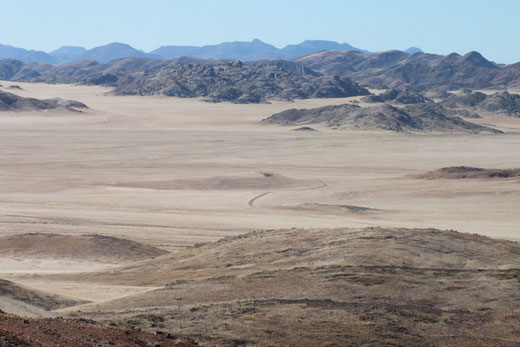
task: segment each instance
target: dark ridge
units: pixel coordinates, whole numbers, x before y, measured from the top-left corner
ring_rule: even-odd
[[[490,95],[477,105],[478,108],[488,111],[509,116],[514,117],[520,118],[520,95],[516,94],[512,94],[507,92],[500,92]]]
[[[293,131],[308,132],[313,132],[317,131],[317,130],[311,127],[305,126],[304,127],[300,127],[300,128],[293,129]]]
[[[399,104],[414,104],[427,102],[432,100],[419,93],[414,91],[408,90],[389,89],[385,92],[381,94],[377,95],[371,95],[363,98],[362,101],[367,102],[373,103],[380,102],[393,102]]]
[[[63,108],[69,111],[79,112],[79,109],[84,109],[88,108],[86,105],[78,101],[72,100],[65,100],[57,98],[53,99],[46,99],[42,100],[33,98],[26,98],[10,93],[0,91],[0,111],[16,111],[47,110],[59,108]]]
[[[386,104],[365,107],[349,104],[328,106],[312,109],[291,109],[275,114],[262,121],[266,123],[285,125],[324,124],[335,129],[364,130],[385,130],[397,132],[454,132],[477,133],[483,132],[496,133],[501,133],[501,131],[471,123],[449,115],[449,111],[434,102],[426,102],[407,106],[400,108]]]
[[[500,179],[520,177],[520,169],[487,169],[475,167],[457,166],[452,167],[446,167],[419,175],[416,175],[417,178],[436,179],[487,179],[496,178]]]
[[[340,51],[315,53],[292,60],[301,63],[323,74],[334,73],[348,76],[360,84],[373,88],[385,89],[406,86],[414,86],[429,90],[441,87],[449,90],[467,88],[479,89],[486,88],[520,88],[520,70],[516,64],[508,65],[498,65],[487,60],[479,52],[471,52],[463,56],[453,53],[446,56],[423,53],[411,55],[400,51],[393,51],[363,55],[358,52]]]
[[[137,58],[125,58],[104,64],[88,61],[57,66],[35,64],[31,65],[20,65],[13,61],[6,62],[2,73],[14,81],[19,80],[37,82],[115,86],[115,93],[123,95],[161,95],[192,98],[199,97],[212,102],[257,103],[266,102],[272,99],[281,99],[285,100],[315,98],[331,98],[368,95],[368,91],[344,76],[325,76],[301,64],[283,60],[261,61],[250,63],[245,63],[238,61],[203,61],[199,59],[183,58],[168,60],[160,60]],[[3,68],[0,64],[0,76]]]

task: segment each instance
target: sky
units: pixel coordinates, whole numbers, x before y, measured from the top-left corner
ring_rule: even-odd
[[[417,46],[429,53],[448,54],[452,52],[464,54],[470,51],[478,51],[491,60],[501,63],[512,63],[520,61],[520,0],[354,0],[274,0],[184,0],[0,0],[0,43],[30,49],[50,51],[64,45],[75,45],[90,48],[113,42],[123,42],[148,52],[163,45],[199,45],[214,44],[227,41],[248,41],[256,38],[279,47],[311,39],[318,39],[345,42],[357,47],[371,51],[380,51]]]

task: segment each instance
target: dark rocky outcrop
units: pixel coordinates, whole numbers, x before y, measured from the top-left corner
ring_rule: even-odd
[[[404,90],[390,89],[385,92],[381,94],[377,95],[371,95],[364,98],[363,97],[363,101],[368,102],[374,103],[379,102],[391,102],[399,104],[412,104],[423,103],[431,100],[420,93],[410,90]]]
[[[270,61],[263,64],[244,64],[240,62],[224,63],[212,66],[195,64],[173,65],[167,66],[161,69],[150,78],[145,75],[136,76],[131,78],[124,78],[117,83],[116,92],[122,94],[137,94],[141,95],[160,94],[179,97],[202,97],[214,102],[229,101],[237,103],[253,103],[264,102],[270,99],[281,99],[290,100],[295,99],[344,97],[369,94],[367,90],[360,87],[347,78],[335,76],[321,76],[313,71],[284,61]]]
[[[372,88],[392,88],[406,86],[413,86],[429,90],[440,87],[447,89],[452,89],[472,88],[476,89],[496,87],[520,87],[520,64],[501,66],[487,60],[477,52],[471,52],[463,56],[453,53],[446,56],[422,53],[412,55],[399,51],[380,52],[368,55],[359,52],[347,51],[328,51],[315,53],[292,60],[324,74],[339,74],[348,76],[357,82]]]
[[[306,132],[313,132],[317,131],[317,130],[311,127],[305,126],[299,128],[293,129],[293,131]]]
[[[517,168],[513,169],[488,169],[475,167],[459,166],[452,167],[446,167],[436,170],[427,172],[423,174],[416,175],[415,178],[436,179],[504,179],[520,177],[520,169]]]
[[[512,94],[507,92],[499,92],[489,96],[477,105],[477,107],[483,110],[514,117],[520,118],[520,95],[516,94]]]
[[[456,116],[461,116],[463,117],[477,119],[482,118],[478,113],[474,112],[473,113],[465,109],[445,109],[447,110],[449,115]]]
[[[56,66],[36,64],[23,65],[12,61],[5,61],[3,67],[0,64],[0,74],[14,81],[80,84],[114,86],[116,94],[151,95],[162,95],[180,97],[200,97],[213,102],[229,101],[236,103],[253,103],[266,102],[270,99],[282,99],[286,100],[310,98],[329,98],[368,95],[368,91],[344,76],[325,76],[297,63],[281,60],[270,60],[245,63],[238,61],[211,61],[189,58],[179,58],[168,60],[162,60],[138,58],[128,58],[101,64],[91,61]]]
[[[59,98],[42,100],[33,98],[26,98],[10,93],[0,91],[0,111],[20,111],[43,110],[62,108],[70,111],[74,111],[78,112],[81,109],[89,108],[86,105],[80,102],[72,100],[64,100]]]
[[[448,107],[453,109],[458,108],[469,108],[475,110],[486,111],[513,117],[520,117],[520,95],[506,92],[499,92],[489,95],[479,92],[474,92],[470,90],[465,90],[460,93],[450,93],[440,102],[444,107]],[[470,113],[466,110],[459,110],[458,113]]]
[[[452,108],[475,107],[479,103],[485,99],[486,99],[487,95],[483,93],[479,92],[475,92],[466,89],[461,92],[457,94],[451,93],[446,94],[442,101],[443,106]]]
[[[423,132],[427,131],[440,132],[454,132],[477,133],[481,132],[500,133],[500,131],[468,122],[456,117],[450,116],[448,111],[438,104],[431,102],[425,102],[400,108],[386,104],[367,107],[362,107],[350,104],[328,106],[312,109],[291,109],[276,114],[264,120],[265,123],[288,125],[300,125],[321,123],[333,128],[340,129],[379,130],[385,130],[397,132]]]

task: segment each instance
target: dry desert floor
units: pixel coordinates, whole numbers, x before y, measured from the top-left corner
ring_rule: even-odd
[[[29,233],[60,234],[57,249],[39,248],[20,241],[0,244],[0,277],[22,287],[76,300],[88,310],[96,305],[111,301],[105,311],[121,310],[121,297],[139,298],[149,292],[159,293],[169,281],[152,277],[143,281],[122,276],[112,278],[105,273],[144,259],[164,259],[163,251],[177,253],[200,248],[224,238],[246,234],[258,230],[317,230],[370,227],[397,230],[392,228],[450,229],[504,240],[520,241],[520,179],[419,179],[413,176],[448,166],[469,166],[489,168],[512,168],[520,166],[520,119],[488,114],[474,121],[501,129],[505,134],[403,134],[387,132],[338,131],[318,126],[315,132],[294,131],[294,127],[261,124],[261,120],[288,108],[307,108],[349,102],[349,99],[318,99],[255,105],[214,104],[192,99],[111,95],[109,89],[99,87],[16,83],[24,89],[14,93],[26,97],[75,99],[90,107],[82,113],[59,111],[31,112],[3,112],[0,117],[0,239]],[[117,251],[106,250],[92,255],[92,243],[64,252],[85,234],[109,238]],[[77,312],[79,306],[65,309],[57,305],[47,312],[30,306],[19,307],[16,313],[39,317]],[[149,257],[126,256],[128,250],[140,249],[145,244]],[[278,342],[289,343],[294,340],[273,337],[272,326],[259,332]],[[232,342],[231,333],[211,340],[207,330],[208,341]],[[14,309],[16,303],[0,302],[0,310]],[[226,307],[220,307],[212,315],[225,315]],[[169,327],[181,332],[189,323]],[[292,301],[290,305],[313,305],[306,302]],[[159,319],[151,327],[167,325]],[[190,325],[191,334],[203,333]],[[14,83],[0,80],[4,88]],[[118,238],[134,243],[118,244]],[[266,320],[276,321],[276,312]],[[145,266],[142,274],[152,271]]]

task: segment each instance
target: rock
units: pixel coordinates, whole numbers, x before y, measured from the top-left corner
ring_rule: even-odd
[[[249,64],[226,63],[212,66],[191,64],[171,66],[157,71],[152,78],[145,76],[133,78],[122,78],[117,82],[116,93],[141,95],[162,94],[169,96],[184,97],[202,97],[213,102],[255,103],[266,102],[270,99],[280,99],[287,100],[311,98],[330,98],[345,97],[370,94],[369,92],[347,78],[335,76],[322,76],[306,72],[302,73],[300,68],[293,72],[295,67],[272,62],[261,66],[256,66]]]
[[[475,107],[479,103],[486,99],[487,95],[483,93],[479,92],[474,92],[470,90],[464,90],[460,93],[456,94],[452,93],[448,93],[444,99],[443,97],[442,104],[445,107],[456,108],[471,107]]]
[[[413,104],[422,103],[432,100],[417,92],[409,90],[404,90],[390,89],[385,92],[381,94],[377,95],[371,95],[363,98],[362,101],[374,103],[377,102],[393,102],[399,104]]]
[[[42,100],[33,98],[26,98],[10,93],[0,91],[0,111],[17,111],[46,110],[59,108],[63,108],[69,111],[79,112],[79,109],[84,109],[89,108],[84,104],[75,100],[51,99]]]
[[[520,95],[516,94],[511,94],[506,91],[504,92],[500,92],[490,95],[477,105],[478,108],[483,110],[505,115],[513,117],[520,118]]]
[[[451,117],[448,111],[438,104],[430,102],[411,105],[401,108],[385,104],[375,106],[365,107],[349,104],[327,106],[313,109],[290,109],[273,115],[263,121],[267,123],[286,125],[323,124],[336,129],[383,130],[398,132],[422,132],[426,131],[445,132],[454,132],[477,133],[482,132],[501,133],[501,131],[465,121],[457,117]]]
[[[293,131],[308,132],[313,132],[317,131],[317,130],[311,127],[305,126],[304,127],[300,127],[300,128],[293,129]]]
[[[415,176],[416,178],[435,179],[505,179],[509,178],[520,177],[520,169],[487,169],[475,167],[456,166],[454,167],[446,167]]]
[[[368,91],[344,76],[325,76],[300,64],[282,60],[269,60],[246,63],[237,61],[220,61],[189,58],[184,57],[167,60],[159,60],[139,58],[127,58],[103,64],[92,62],[82,62],[55,66],[39,64],[26,65],[18,64],[14,61],[0,61],[0,78],[5,75],[5,79],[35,82],[79,84],[113,86],[116,94],[127,95],[161,95],[192,98],[198,97],[214,102],[254,103],[267,102],[271,99],[289,100],[311,98],[332,98],[368,95]]]
[[[463,117],[475,119],[482,118],[478,113],[472,113],[469,111],[465,109],[448,109],[448,114],[454,116],[461,116]]]
[[[323,74],[339,74],[349,77],[364,86],[381,89],[409,86],[420,87],[429,90],[440,88],[451,90],[466,88],[478,89],[496,87],[502,88],[506,87],[513,88],[520,88],[520,64],[515,64],[500,66],[486,59],[477,52],[471,52],[463,56],[453,53],[446,56],[424,53],[411,55],[400,51],[379,52],[368,55],[357,52],[330,51],[310,54],[293,60]]]

